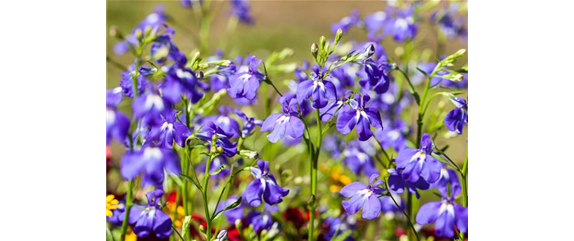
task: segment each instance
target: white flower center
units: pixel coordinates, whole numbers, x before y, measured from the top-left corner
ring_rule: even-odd
[[[161,159],[163,155],[160,149],[156,147],[145,148],[143,155],[144,159],[148,160],[153,159]]]

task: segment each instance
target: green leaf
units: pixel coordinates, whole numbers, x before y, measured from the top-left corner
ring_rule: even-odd
[[[215,213],[211,219],[211,221],[212,221],[220,217],[226,211],[230,209],[232,209],[240,205],[241,201],[242,201],[242,197],[240,196],[236,201],[222,210],[218,211],[220,212]]]

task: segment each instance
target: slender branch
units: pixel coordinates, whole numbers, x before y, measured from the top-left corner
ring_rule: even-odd
[[[388,185],[388,179],[385,183],[387,190],[389,190],[389,198],[390,196],[396,206],[398,207],[405,216],[406,217],[409,224],[411,228],[413,233],[414,233],[417,240],[420,240],[418,236],[417,232],[412,222],[410,217],[405,210],[404,211],[400,205],[399,205],[390,192],[390,189]]]

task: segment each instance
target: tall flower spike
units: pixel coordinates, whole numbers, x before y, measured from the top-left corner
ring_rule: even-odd
[[[373,134],[370,128],[372,126],[376,128],[382,128],[380,113],[374,108],[369,108],[364,105],[370,100],[370,96],[366,94],[361,99],[360,95],[355,95],[355,99],[350,100],[349,106],[345,106],[342,111],[338,116],[336,126],[337,130],[344,135],[347,135],[349,133],[357,126],[356,130],[359,135],[359,140],[364,141],[368,140]],[[356,101],[359,99],[360,103]]]
[[[427,182],[431,184],[436,182],[439,179],[441,170],[443,164],[432,156],[433,144],[429,134],[425,132],[422,137],[419,149],[410,148],[406,148],[401,151],[396,158],[397,168],[402,170],[402,177],[408,181],[408,182],[415,183],[422,177]]]
[[[381,211],[381,204],[377,196],[383,193],[384,189],[377,186],[384,184],[384,180],[377,180],[379,176],[378,174],[374,174],[370,176],[368,186],[360,182],[353,182],[341,189],[340,194],[346,197],[351,199],[347,200],[343,200],[342,204],[346,212],[350,214],[354,214],[358,212],[361,207],[363,208],[362,214],[363,218],[368,219],[372,219],[376,218]]]
[[[450,131],[454,131],[458,134],[462,134],[462,129],[463,131],[464,124],[468,124],[468,107],[467,103],[465,99],[459,97],[451,98],[452,103],[457,107],[450,111],[445,117],[444,121],[446,126]]]
[[[245,191],[243,195],[248,204],[255,207],[260,206],[262,202],[261,196],[263,196],[263,200],[270,205],[276,204],[282,202],[284,197],[289,194],[289,190],[282,187],[278,185],[273,175],[274,174],[269,173],[269,166],[267,162],[263,160],[259,160],[257,163],[257,167],[251,167],[251,172],[254,180],[250,182],[247,186]]]

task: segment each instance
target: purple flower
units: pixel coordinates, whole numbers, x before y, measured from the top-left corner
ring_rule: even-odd
[[[163,183],[164,177],[164,169],[169,172],[175,174],[180,174],[181,171],[179,161],[179,156],[172,150],[154,146],[147,143],[140,149],[133,152],[127,152],[121,159],[120,173],[125,180],[132,180],[141,173],[148,184],[159,186]]]
[[[451,189],[454,193],[459,193],[461,190],[461,186],[458,177],[458,175],[454,170],[443,167],[441,170],[441,175],[439,179],[435,184],[435,185],[437,189],[443,196],[447,196],[448,192],[449,184]]]
[[[389,88],[390,82],[390,78],[387,72],[391,69],[390,65],[387,63],[386,58],[380,58],[383,59],[377,62],[372,61],[374,60],[369,59],[365,61],[365,70],[367,78],[360,81],[363,86],[367,86],[369,89],[372,88],[374,89],[376,93],[381,94],[387,92]]]
[[[121,102],[122,96],[121,92],[122,88],[119,87],[106,91],[106,144],[109,145],[113,137],[116,141],[123,142],[127,137],[130,125],[130,121],[129,118],[119,111],[117,109],[117,105]]]
[[[351,140],[343,152],[343,161],[349,168],[352,171],[359,176],[362,170],[366,176],[371,176],[371,175],[380,173],[375,166],[373,156],[376,155],[375,150],[372,145],[368,142],[363,142],[355,140]]]
[[[154,126],[162,125],[164,122],[161,118],[162,115],[167,116],[171,114],[171,102],[170,102],[158,93],[157,89],[156,91],[149,91],[143,95],[138,96],[132,103],[132,108],[134,116],[138,119],[142,119],[142,121],[145,125]]]
[[[421,206],[416,217],[416,221],[421,225],[435,223],[435,228],[437,236],[447,238],[452,238],[455,234],[454,230],[455,226],[463,233],[468,233],[468,208],[462,206],[455,203],[454,199],[460,192],[460,185],[452,185],[452,192],[451,196],[446,195],[446,189],[443,195],[442,201],[436,202],[429,202]],[[450,177],[457,179],[454,183],[458,184],[458,176]]]
[[[333,100],[337,99],[337,95],[335,85],[331,81],[325,80],[323,75],[319,69],[316,69],[311,79],[300,82],[297,87],[297,99],[300,104],[312,96],[313,102],[312,106],[317,109],[325,107],[328,103],[329,100]]]
[[[350,214],[354,214],[358,212],[361,207],[363,208],[362,217],[366,219],[372,219],[376,218],[381,211],[381,204],[377,196],[382,194],[384,190],[383,188],[377,186],[384,184],[383,180],[379,180],[375,181],[379,176],[378,174],[372,174],[369,179],[368,186],[360,182],[354,182],[349,184],[341,189],[340,194],[347,198],[351,198],[348,200],[344,200],[342,204],[346,212]]]
[[[255,232],[259,232],[265,229],[266,230],[270,230],[273,226],[274,223],[272,219],[272,215],[271,214],[277,211],[279,211],[278,210],[277,206],[275,206],[265,205],[263,212],[260,212],[256,210],[253,210],[247,215],[246,220],[246,226],[253,225],[254,230]]]
[[[261,128],[262,132],[273,131],[267,137],[269,141],[275,143],[281,138],[287,135],[293,138],[298,138],[302,137],[305,129],[304,124],[298,116],[297,105],[297,101],[293,98],[288,99],[287,95],[280,98],[281,104],[282,102],[283,113],[275,113],[270,115],[264,122]]]
[[[236,108],[234,111],[237,116],[244,120],[243,127],[241,131],[241,137],[244,138],[248,137],[252,132],[256,126],[260,126],[264,123],[262,122],[264,121],[255,119],[255,117],[247,117],[241,110]]]
[[[172,40],[173,36],[174,30],[168,27],[165,28],[171,32],[169,33],[163,34],[157,37],[154,41],[150,48],[150,52],[152,57],[160,64],[164,64],[167,59],[174,61],[175,63],[179,63],[183,62],[187,60],[184,53],[183,54]]]
[[[393,21],[389,21],[387,27],[392,31],[394,40],[399,42],[403,42],[407,39],[414,39],[417,33],[417,28],[418,28],[413,16],[414,12],[414,8],[410,8],[406,9],[397,11],[397,15]]]
[[[393,191],[397,193],[403,193],[406,186],[409,193],[414,193],[417,199],[420,198],[420,194],[418,193],[417,189],[423,190],[427,190],[430,188],[430,184],[425,181],[424,179],[420,178],[414,183],[409,182],[403,178],[401,173],[394,169],[390,169],[387,171],[391,174],[388,179],[389,188]]]
[[[348,231],[355,231],[357,227],[356,226],[356,219],[351,216],[343,214],[342,217],[329,216],[325,219],[321,225],[326,231],[322,233],[323,237],[324,238],[319,240],[334,240],[334,235],[340,236],[344,233]],[[353,241],[355,240],[353,236],[349,235],[342,241]],[[343,218],[344,220],[340,219]]]
[[[387,149],[392,147],[394,150],[398,152],[407,147],[407,137],[409,130],[407,125],[400,119],[396,119],[395,121],[389,121],[385,122],[385,129],[380,129],[376,130],[374,134],[377,139],[381,142],[383,148]]]
[[[350,14],[350,15],[345,17],[338,22],[331,25],[331,30],[334,35],[340,27],[341,28],[343,32],[347,32],[352,26],[355,26],[359,24],[360,20],[359,15],[359,11],[355,9]]]
[[[396,206],[395,201],[405,210],[405,202],[403,202],[399,195],[393,192],[391,192],[392,198],[389,196],[383,196],[379,198],[379,199],[381,203],[381,211],[384,213],[401,213],[401,210]],[[394,197],[394,202],[393,200]]]
[[[202,123],[207,123],[212,122],[216,125],[220,127],[222,129],[227,133],[232,135],[231,137],[235,138],[239,137],[241,132],[239,124],[236,120],[230,117],[229,115],[233,109],[232,107],[228,106],[220,106],[219,109],[220,115],[214,116],[210,116],[205,118]]]
[[[214,139],[215,145],[222,148],[222,153],[229,157],[233,157],[237,152],[237,142],[231,142],[229,138],[232,138],[233,134],[225,132],[224,130],[212,122],[209,122],[205,125],[203,125],[200,131],[197,135],[198,138],[206,142],[207,142],[209,148],[211,148],[211,144]]]
[[[256,207],[260,205],[262,201],[261,197],[263,194],[263,199],[267,204],[271,205],[276,204],[282,202],[284,196],[288,195],[289,190],[282,187],[278,185],[273,175],[274,174],[269,173],[269,167],[267,162],[263,160],[258,160],[257,167],[251,167],[251,172],[254,178],[255,179],[248,184],[244,193],[244,199],[252,206]]]
[[[231,62],[229,66],[218,66],[218,72],[215,74],[211,75],[210,83],[212,91],[216,92],[222,89],[228,89],[230,86],[229,81],[232,76],[236,73],[236,67],[235,63]]]
[[[129,223],[133,225],[133,230],[136,235],[141,238],[148,237],[152,231],[157,237],[161,239],[169,237],[172,232],[172,221],[169,216],[162,211],[159,202],[164,193],[162,190],[155,190],[147,193],[147,205],[143,206],[137,205],[133,206],[130,212]]]
[[[467,31],[464,24],[466,17],[462,17],[457,19],[455,15],[458,10],[458,4],[451,4],[450,8],[440,12],[436,12],[432,13],[430,17],[430,21],[439,25],[440,29],[445,35],[449,39],[458,37],[465,38],[467,37]]]
[[[236,220],[241,220],[244,216],[243,212],[242,203],[240,203],[237,207],[229,209],[224,212],[224,215],[226,219],[229,224],[235,224]],[[222,210],[226,207],[231,205],[236,202],[239,198],[235,195],[232,195],[221,205],[217,207],[217,211],[221,211]]]
[[[204,94],[198,90],[198,87],[202,89],[208,89],[209,86],[202,82],[198,79],[193,71],[180,63],[165,67],[166,76],[164,81],[161,85],[162,93],[164,97],[173,103],[178,103],[184,94],[193,104],[198,102],[202,98]]]
[[[170,114],[164,115],[160,115],[161,119],[165,122],[160,126],[155,126],[151,128],[152,135],[158,135],[159,141],[159,146],[167,148],[171,148],[173,144],[174,140],[180,147],[184,147],[186,139],[191,135],[191,133],[187,126],[177,120],[176,114],[179,112],[173,109]]]
[[[462,134],[462,129],[463,131],[464,124],[468,124],[468,108],[467,103],[465,99],[460,97],[456,97],[451,99],[452,103],[457,107],[450,111],[445,117],[444,121],[446,126],[450,131],[454,131],[458,134]]]
[[[373,13],[366,16],[365,17],[363,21],[366,29],[369,33],[374,33],[378,31],[384,26],[387,21],[389,21],[389,12],[382,11],[378,11]]]
[[[248,24],[252,24],[253,22],[252,16],[251,16],[249,7],[248,2],[248,0],[233,0],[231,1],[232,5],[232,14],[236,17],[242,22]]]
[[[433,148],[433,144],[429,134],[425,133],[422,137],[419,149],[410,148],[406,148],[399,152],[398,156],[396,157],[397,169],[402,169],[402,177],[409,182],[414,183],[418,181],[422,177],[427,182],[432,184],[436,182],[440,176],[442,165],[440,161],[431,156]]]
[[[341,112],[338,116],[336,126],[337,130],[344,135],[346,135],[352,131],[357,124],[356,130],[359,135],[359,140],[364,141],[368,140],[374,133],[370,130],[371,125],[376,128],[382,128],[380,113],[375,108],[371,108],[365,107],[366,103],[370,100],[370,95],[364,94],[361,99],[360,95],[355,95],[355,99],[351,99],[349,106],[345,106],[340,112]],[[360,103],[357,102],[358,99]]]
[[[165,25],[165,20],[169,17],[165,14],[163,5],[159,5],[155,7],[154,11],[150,14],[133,29],[131,34],[128,35],[124,38],[127,40],[117,43],[114,47],[114,52],[119,55],[123,54],[129,50],[130,46],[134,47],[139,44],[139,40],[136,38],[135,33],[139,31],[143,33],[147,27],[153,29],[158,29]]]
[[[145,77],[152,74],[152,69],[141,66],[139,67],[138,74],[135,70],[137,65],[134,63],[130,65],[128,70],[120,74],[121,77],[120,82],[120,86],[124,94],[129,97],[134,97],[133,80],[134,76],[137,74],[137,90],[139,96],[145,91],[149,84]]]
[[[255,56],[248,56],[248,66],[242,66],[238,72],[229,79],[230,87],[228,90],[230,96],[235,99],[238,98],[245,98],[249,100],[253,100],[256,98],[258,89],[261,81],[265,78],[265,75],[259,72],[257,68],[262,62],[262,60],[258,60]]]

